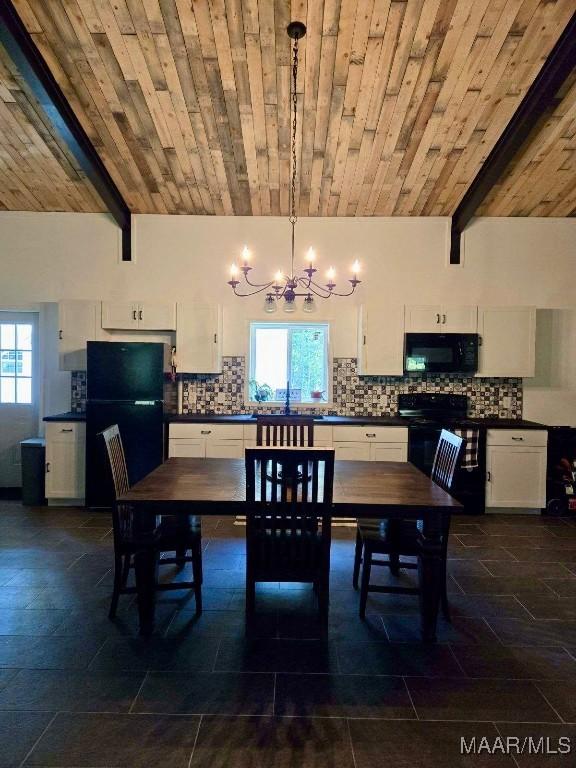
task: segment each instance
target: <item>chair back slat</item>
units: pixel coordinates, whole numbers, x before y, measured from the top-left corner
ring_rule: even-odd
[[[449,431],[443,429],[440,436],[436,451],[431,474],[432,480],[446,490],[450,490],[454,479],[455,474],[465,443],[465,439]]]
[[[246,476],[247,526],[246,530],[247,554],[251,568],[257,575],[278,573],[278,580],[285,580],[293,572],[295,581],[319,568],[321,553],[329,552],[331,533],[331,516],[334,470],[334,449],[295,448],[287,446],[275,447],[246,448]]]
[[[116,501],[130,490],[129,480],[123,445],[118,425],[112,425],[98,434],[103,438],[106,450],[114,487]],[[133,534],[133,508],[129,505],[115,503],[113,507],[113,525],[115,541],[120,542],[131,538]]]
[[[313,418],[305,416],[257,416],[257,446],[287,447],[312,447],[314,442],[313,438],[314,424]]]

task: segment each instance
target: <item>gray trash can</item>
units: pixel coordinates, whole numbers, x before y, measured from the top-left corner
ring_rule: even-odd
[[[22,503],[27,506],[39,506],[46,504],[45,493],[45,439],[41,438],[31,438],[21,442],[22,492]]]

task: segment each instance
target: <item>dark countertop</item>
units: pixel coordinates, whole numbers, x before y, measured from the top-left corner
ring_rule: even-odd
[[[86,422],[86,412],[66,412],[62,413],[43,417],[44,422]]]
[[[329,426],[362,425],[385,426],[409,426],[409,421],[401,417],[391,416],[341,416],[327,415],[322,417],[314,416],[316,423]],[[234,424],[248,424],[255,423],[255,419],[248,414],[232,415],[201,414],[196,413],[192,414],[165,414],[166,423],[211,423]],[[462,422],[461,427],[469,427],[511,429],[548,429],[547,425],[523,419],[511,419],[492,417],[472,417]],[[87,419],[85,412],[68,412],[44,417],[43,422],[83,422]]]
[[[389,416],[369,417],[371,416],[340,416],[328,415],[319,417],[317,415],[312,418],[320,425],[361,425],[365,424],[369,425],[388,426],[407,426],[407,421],[399,417]],[[256,423],[256,419],[249,414],[233,415],[191,414],[167,414],[166,419],[167,423],[210,423],[247,424]]]

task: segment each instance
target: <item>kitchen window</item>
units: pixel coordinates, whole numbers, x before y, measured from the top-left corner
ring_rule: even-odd
[[[287,382],[290,382],[290,399],[292,403],[320,404],[330,400],[329,353],[329,323],[292,323],[254,322],[250,326],[249,374],[249,401],[261,403],[266,402],[276,403],[285,401]]]
[[[25,323],[0,323],[0,404],[32,404],[32,340],[33,328],[31,324]]]

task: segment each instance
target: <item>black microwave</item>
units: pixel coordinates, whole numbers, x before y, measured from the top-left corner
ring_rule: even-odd
[[[478,334],[472,334],[450,333],[446,334],[432,333],[406,333],[405,340],[404,372],[408,374],[435,374],[440,373],[473,374],[478,370],[478,354],[479,338]]]

